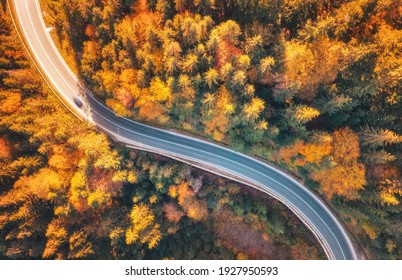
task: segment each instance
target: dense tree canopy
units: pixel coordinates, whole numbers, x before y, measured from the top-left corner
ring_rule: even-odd
[[[296,218],[277,202],[243,190],[237,185],[164,158],[126,149],[111,143],[110,139],[85,123],[81,122],[64,109],[42,81],[27,59],[12,28],[9,16],[0,11],[0,258],[21,259],[231,259],[240,258],[286,258],[303,257],[292,253],[292,247],[307,247],[312,253],[304,257],[315,258],[324,258],[323,254]],[[120,109],[117,113],[131,115],[131,107],[136,106],[141,109],[147,104],[154,106],[159,122],[167,110],[166,106],[173,106],[172,95],[180,93],[183,99],[190,101],[186,94],[195,87],[187,74],[179,75],[180,88],[175,89],[173,83],[156,76],[150,77],[149,86],[144,87],[133,82],[139,70],[132,68],[127,68],[119,74],[120,79],[116,98],[105,94],[106,103]],[[109,70],[99,73],[106,89],[112,89],[116,86],[113,82],[114,71]],[[99,64],[97,55],[102,51],[101,43],[88,43],[87,48],[97,54],[86,56],[90,60]],[[89,1],[79,3],[79,14],[87,18],[91,13],[91,4],[98,3]],[[109,9],[105,13],[114,13],[115,9],[122,10],[129,1],[108,1]],[[223,223],[223,213],[231,218],[230,226],[236,229],[229,237],[223,234],[227,225]],[[229,115],[229,92],[224,88],[218,98],[226,107]],[[86,29],[87,36],[94,38],[96,30],[95,25]],[[252,242],[245,238],[233,243],[233,238],[244,235],[252,237]],[[212,109],[215,101],[205,102],[206,109]],[[170,55],[179,55],[180,51],[173,46]],[[152,119],[152,111],[147,111],[143,116]],[[281,254],[276,254],[276,247],[281,248]]]
[[[120,115],[205,136],[241,151],[275,162],[304,180],[307,185],[317,189],[340,214],[351,230],[360,239],[368,258],[401,258],[401,211],[402,73],[402,33],[401,2],[394,0],[322,1],[279,0],[271,1],[222,0],[208,1],[168,0],[147,1],[41,0],[48,25],[53,25],[58,45],[69,64],[97,96]],[[5,122],[17,114],[19,122],[12,125],[13,132],[25,134],[38,148],[41,155],[26,155],[2,171],[6,175],[23,172],[18,184],[26,189],[41,176],[47,184],[47,193],[37,193],[42,200],[51,201],[70,184],[74,186],[68,193],[68,201],[76,211],[86,212],[93,208],[113,205],[115,197],[129,176],[117,159],[121,156],[104,143],[101,147],[111,157],[102,157],[81,144],[79,139],[63,142],[70,137],[48,115],[36,119],[32,108],[50,109],[34,98],[43,89],[40,81],[27,67],[21,51],[6,40],[1,49],[2,80],[9,94],[2,94],[0,108]],[[191,183],[185,188],[185,182],[177,181],[161,186],[160,190],[177,189],[177,204],[166,202],[162,208],[171,222],[189,219],[203,223],[201,216],[210,200],[193,201],[194,196],[188,196],[188,204],[180,204],[180,197],[188,195]],[[54,238],[55,245],[60,238],[77,254],[94,251],[88,244],[88,233],[75,231],[67,239],[60,228],[60,237]],[[1,155],[8,159],[18,153],[18,148],[8,147],[13,138],[0,137]],[[48,158],[51,167],[71,174],[71,179],[66,182],[57,178],[41,160],[40,156]],[[114,242],[125,242],[127,228],[131,222],[128,218],[126,226],[115,230],[113,237]],[[71,170],[62,163],[68,154],[68,162],[77,162],[80,170]],[[83,136],[103,144],[102,136],[84,132]],[[146,197],[151,204],[162,200],[158,192]],[[58,149],[44,143],[49,137],[56,137]],[[97,191],[93,187],[99,179],[107,188]],[[291,250],[294,256],[300,256],[300,244]],[[31,122],[46,127],[44,131],[37,131]],[[25,107],[27,97],[34,99],[29,108]],[[134,202],[139,208],[144,195],[139,195],[139,200]],[[157,226],[151,223],[145,229],[151,231]],[[138,238],[132,243],[147,244]],[[226,228],[235,220],[229,219]],[[175,233],[176,226],[168,230]],[[235,244],[237,237],[230,236]],[[11,31],[3,27],[5,34]],[[36,175],[31,173],[44,169]]]

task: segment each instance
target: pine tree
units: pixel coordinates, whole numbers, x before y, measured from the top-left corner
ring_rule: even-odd
[[[88,241],[88,237],[84,231],[76,231],[70,236],[69,241],[69,255],[68,257],[72,259],[82,259],[88,257],[94,253],[92,242]]]
[[[215,94],[207,93],[203,96],[205,96],[203,100],[202,99],[202,104],[209,110],[211,110],[215,105],[216,98]]]
[[[250,68],[251,64],[251,61],[249,56],[247,55],[241,55],[238,60],[237,63],[238,67],[243,70],[246,71]]]
[[[215,1],[216,0],[194,0],[194,5],[198,13],[203,14],[201,15],[209,14],[214,9]]]
[[[134,205],[134,206],[130,214],[131,225],[126,231],[126,244],[130,245],[138,241],[142,244],[147,244],[149,249],[154,248],[158,243],[162,237],[159,228],[159,224],[155,223],[155,217],[152,211],[149,206],[142,204]]]
[[[179,68],[180,70],[178,61],[175,57],[171,57],[167,59],[165,63],[165,69],[168,75],[171,76],[172,76],[179,72]]]
[[[379,165],[388,163],[396,160],[396,157],[390,153],[384,150],[377,151],[373,150],[369,150],[368,152],[364,153],[364,155],[363,155],[366,162],[372,165]]]
[[[296,120],[300,123],[305,123],[310,121],[320,115],[320,111],[319,111],[316,109],[315,108],[302,105],[297,105],[294,112]]]
[[[320,109],[321,113],[327,113],[330,115],[332,115],[341,110],[352,102],[352,98],[344,96],[345,95],[337,95],[333,94],[326,97],[323,97],[317,100],[317,107]]]
[[[246,73],[245,72],[241,70],[236,70],[238,71],[235,71],[230,83],[230,86],[231,90],[235,91],[239,91],[243,90],[247,79]]]
[[[176,11],[180,13],[185,11],[185,10],[190,8],[191,6],[191,1],[185,0],[174,0],[175,6]]]
[[[226,41],[231,44],[236,45],[239,43],[239,38],[241,34],[241,30],[239,24],[232,20],[228,20],[228,21],[222,23],[211,31],[211,38],[213,38],[217,37],[219,42],[220,41],[222,40]]]
[[[253,63],[253,64],[258,62],[261,58],[263,51],[263,40],[261,35],[256,35],[246,40],[245,50],[251,59]]]
[[[264,109],[265,108],[265,104],[263,100],[257,97],[253,97],[251,100],[251,102],[247,104],[245,104],[244,108],[244,112],[246,116],[247,119],[254,119],[258,118],[261,113]]]
[[[266,57],[266,58],[261,59],[258,69],[258,74],[261,80],[262,79],[266,79],[269,74],[270,74],[272,69],[275,64],[275,62],[274,58],[270,57]]]
[[[184,60],[182,64],[182,67],[185,72],[189,73],[193,73],[198,69],[198,65],[199,61],[197,56],[194,54],[188,54]]]
[[[156,9],[156,11],[160,13],[162,16],[163,20],[167,20],[167,19],[172,17],[174,13],[173,8],[173,4],[172,6],[173,1],[167,0],[157,0]]]
[[[402,136],[401,136],[394,132],[388,129],[376,129],[372,127],[368,126],[367,126],[362,129],[361,133],[361,140],[363,145],[373,147],[371,148],[383,147],[392,144],[397,144],[402,142]]]
[[[205,73],[204,78],[205,81],[209,87],[210,88],[212,88],[218,84],[219,79],[219,75],[217,71],[215,69],[211,68]]]

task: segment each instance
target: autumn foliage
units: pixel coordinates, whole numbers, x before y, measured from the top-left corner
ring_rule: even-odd
[[[40,0],[46,26],[54,26],[51,34],[67,63],[99,100],[121,116],[193,133],[279,165],[316,190],[329,202],[362,246],[367,258],[397,259],[401,256],[400,216],[401,196],[401,96],[402,74],[400,1],[267,1],[202,1],[174,0],[140,1]],[[282,210],[269,211],[258,203],[242,200],[243,191],[212,179],[203,180],[185,167],[169,162],[165,159],[114,147],[108,138],[71,117],[52,96],[26,58],[7,14],[0,9],[0,257],[15,258],[151,258],[253,258],[275,256],[282,258],[316,258],[320,253],[303,237],[294,237],[293,232],[302,233]],[[235,230],[239,228],[250,231],[242,237]]]
[[[332,144],[333,148],[333,157],[335,166],[330,168],[325,168],[312,174],[312,178],[320,182],[322,187],[322,191],[326,197],[330,198],[335,194],[344,196],[348,199],[358,198],[358,191],[362,189],[366,183],[365,174],[365,169],[364,165],[358,162],[358,158],[360,155],[360,151],[358,137],[351,129],[346,127],[334,132]]]

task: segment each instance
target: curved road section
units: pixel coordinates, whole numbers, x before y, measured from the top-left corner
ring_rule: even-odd
[[[315,235],[324,249],[329,259],[357,259],[356,253],[348,235],[340,222],[336,219],[327,206],[309,190],[291,177],[277,169],[267,164],[242,154],[220,146],[193,138],[155,128],[117,116],[110,110],[98,102],[80,83],[60,55],[51,38],[43,20],[38,2],[34,0],[14,0],[9,2],[13,17],[22,40],[29,54],[46,81],[66,107],[79,118],[91,122],[100,130],[129,147],[161,154],[193,165],[259,189],[269,194],[282,202],[292,210],[306,225]],[[76,101],[77,96],[80,101]]]

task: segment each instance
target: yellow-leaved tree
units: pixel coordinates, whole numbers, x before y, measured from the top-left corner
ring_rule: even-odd
[[[126,243],[130,245],[138,242],[141,244],[147,244],[148,248],[151,249],[155,247],[158,243],[162,237],[159,227],[161,227],[155,221],[155,217],[152,211],[149,206],[142,204],[134,205],[134,206],[130,214],[131,225],[126,231]]]
[[[228,128],[229,122],[229,118],[235,110],[235,106],[233,102],[232,103],[233,98],[230,93],[225,86],[221,86],[218,91],[214,94],[206,94],[205,98],[203,101],[205,108],[204,119],[205,119],[204,123],[205,127],[204,132],[210,135],[217,141],[222,141]]]
[[[139,108],[139,115],[143,118],[150,120],[157,120],[162,121],[163,115],[167,108],[169,108],[171,104],[172,95],[169,87],[160,78],[156,78],[151,81],[149,89],[144,89],[142,93],[139,97],[135,103],[135,107]]]
[[[265,108],[265,104],[263,100],[257,97],[253,97],[251,100],[251,102],[244,105],[244,112],[246,116],[247,119],[253,119],[253,120],[259,117],[259,116],[264,109]]]
[[[296,107],[295,112],[295,116],[296,120],[300,123],[305,123],[312,120],[313,119],[320,115],[320,112],[316,109],[312,107],[304,106],[303,106],[300,105]]]

